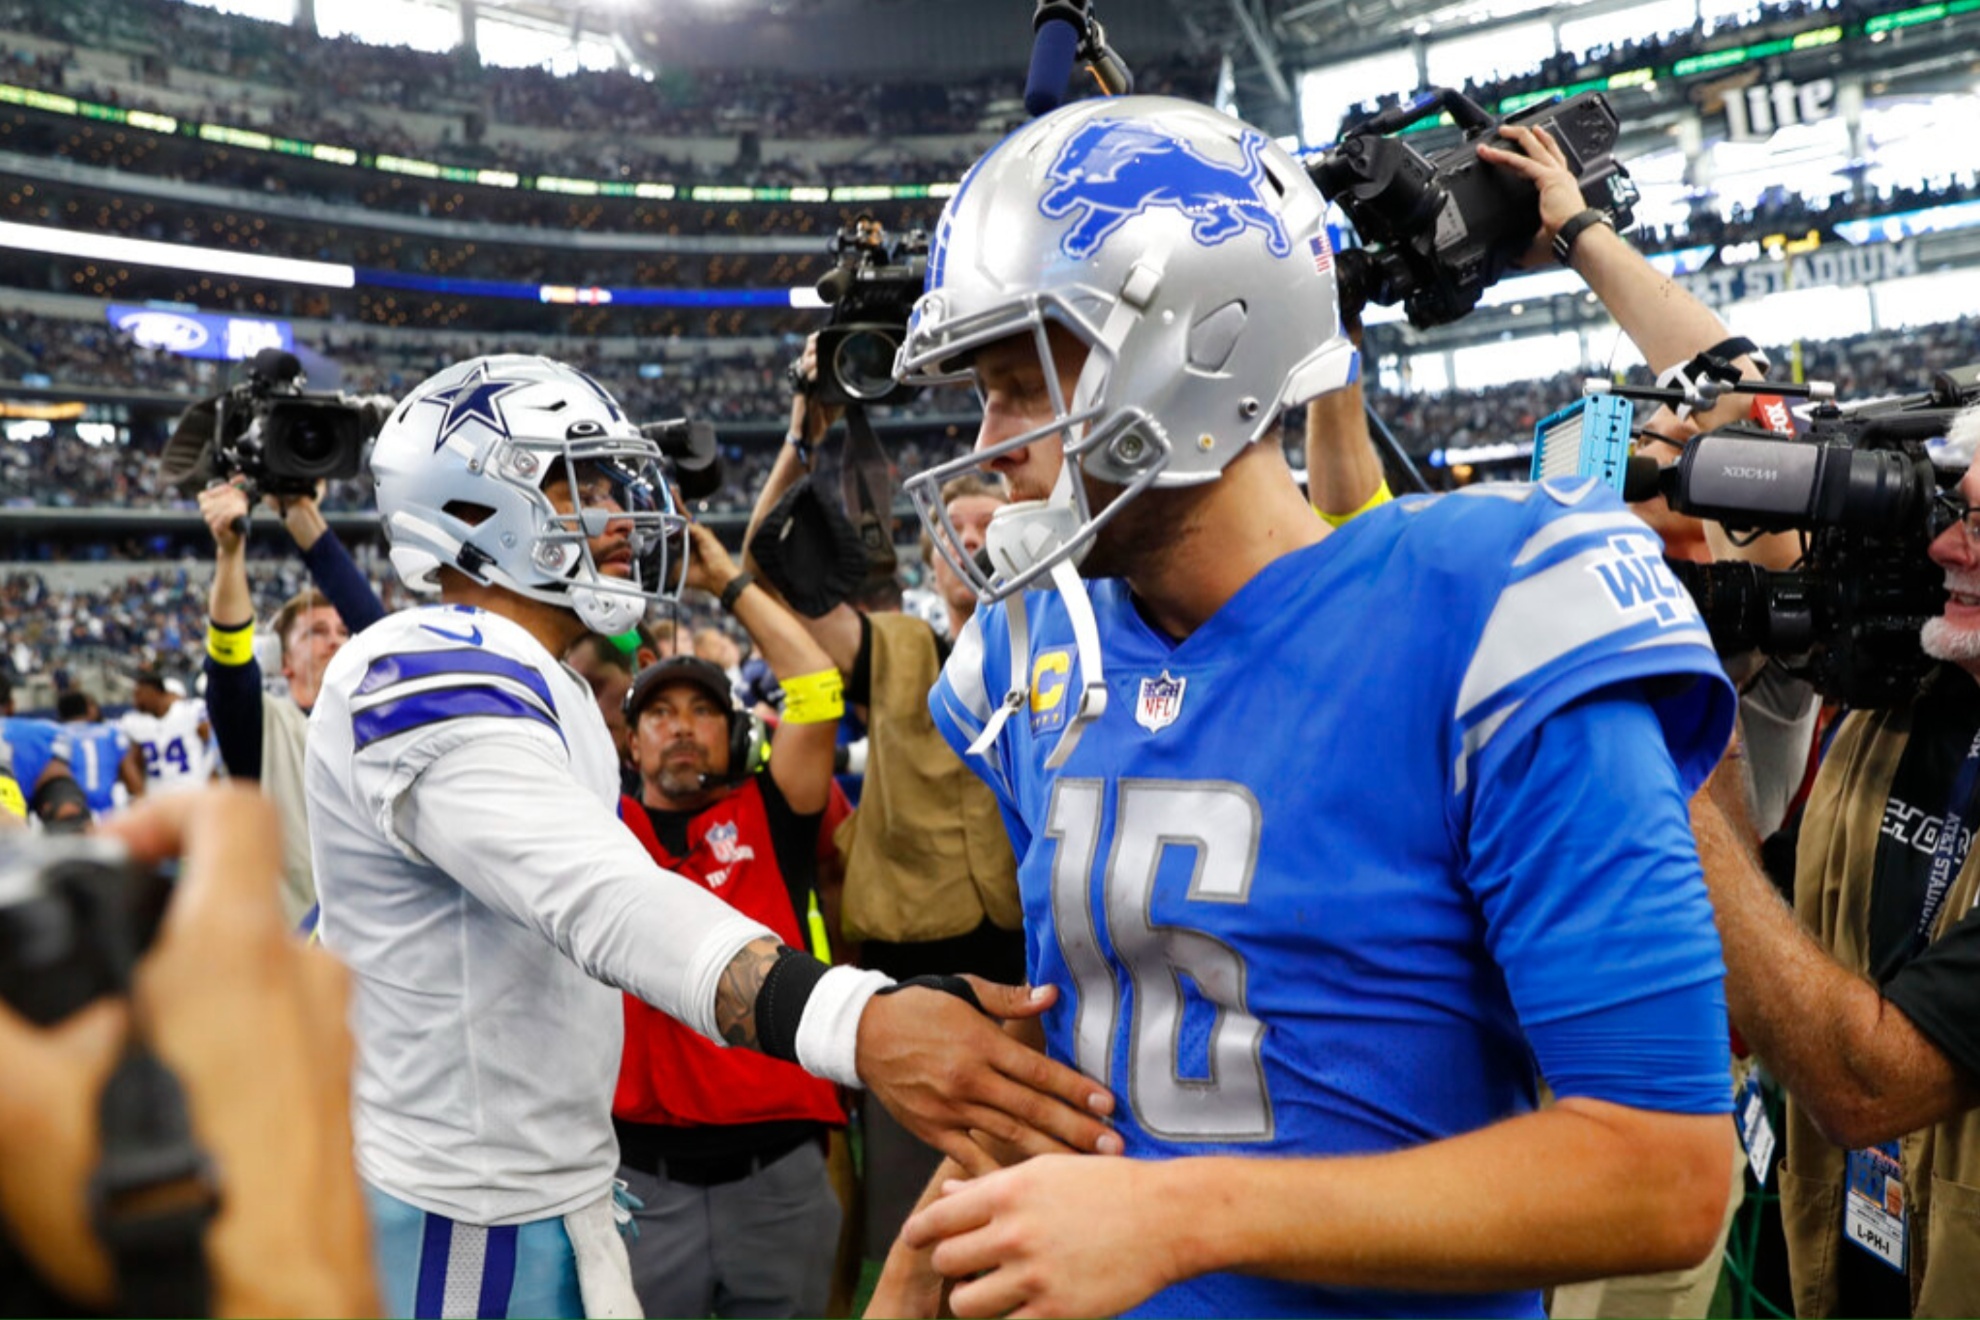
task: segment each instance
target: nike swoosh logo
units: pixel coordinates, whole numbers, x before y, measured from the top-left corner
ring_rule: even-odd
[[[451,632],[430,624],[419,625],[430,632],[447,639],[465,643],[472,646],[479,646],[483,644],[483,635],[478,626],[471,626],[466,634]]]

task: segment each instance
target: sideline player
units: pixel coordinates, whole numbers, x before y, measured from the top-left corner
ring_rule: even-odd
[[[556,659],[586,630],[619,635],[680,580],[668,549],[682,537],[657,450],[588,375],[542,358],[500,355],[452,366],[413,390],[381,431],[371,462],[394,567],[408,587],[443,603],[386,616],[336,654],[311,717],[306,773],[323,942],[354,970],[360,1062],[356,1085],[357,1156],[377,1228],[388,1304],[396,1314],[437,1314],[464,1295],[501,1314],[637,1313],[610,1196],[618,1157],[609,1115],[622,1040],[621,988],[714,1038],[783,1058],[846,1086],[867,1086],[925,1139],[981,1167],[969,1133],[1016,1139],[1030,1150],[1119,1149],[1087,1106],[1108,1107],[1090,1081],[1021,1047],[957,995],[912,985],[893,995],[879,974],[822,966],[694,884],[660,869],[616,819],[617,759],[589,689]],[[979,983],[985,1007],[1005,1018],[1037,1012],[1050,998]]]
[[[100,705],[88,693],[74,689],[59,694],[57,704],[59,735],[53,749],[54,758],[68,765],[85,797],[92,816],[99,819],[119,805],[117,789],[122,788],[129,797],[141,797],[147,785],[143,765],[129,736],[117,725],[102,721]]]
[[[175,694],[160,671],[146,668],[136,675],[131,709],[118,723],[142,757],[147,793],[174,792],[196,787],[213,778],[218,759],[203,700]]]
[[[930,701],[938,723],[1000,794],[1017,848],[1034,978],[1062,991],[1042,1022],[1051,1053],[1110,1083],[1129,1161],[1042,1158],[951,1187],[911,1220],[877,1302],[888,1309],[928,1306],[927,1265],[954,1280],[957,1314],[1539,1314],[1543,1284],[1695,1262],[1714,1242],[1729,1185],[1723,968],[1687,822],[1686,798],[1725,746],[1734,701],[1694,609],[1663,567],[1653,535],[1592,482],[1497,488],[1376,508],[1332,535],[1300,496],[1274,440],[1278,413],[1352,381],[1358,358],[1339,330],[1322,200],[1298,164],[1252,128],[1186,102],[1136,98],[1078,104],[1025,127],[977,164],[946,208],[901,363],[909,379],[974,378],[985,408],[976,454],[908,483],[940,546],[954,543],[933,492],[972,461],[1002,474],[1016,502],[990,524],[990,574],[958,561],[986,597]],[[1535,1110],[1535,1063],[1561,1098]]]

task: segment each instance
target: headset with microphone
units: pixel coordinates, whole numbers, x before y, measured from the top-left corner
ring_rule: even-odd
[[[724,712],[728,723],[728,773],[720,776],[701,774],[701,789],[742,783],[768,766],[770,754],[770,729],[764,720],[735,701],[727,673],[711,662],[692,655],[665,658],[641,670],[624,698],[623,711],[627,724],[636,727],[640,714],[650,697],[665,685],[677,682],[692,684],[710,696]]]

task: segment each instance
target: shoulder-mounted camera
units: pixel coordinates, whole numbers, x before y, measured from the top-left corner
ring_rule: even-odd
[[[320,481],[354,478],[361,471],[365,446],[377,434],[389,412],[389,401],[359,401],[335,392],[307,393],[301,364],[294,354],[278,349],[264,349],[249,362],[249,379],[224,393],[193,405],[181,416],[162,454],[161,471],[165,481],[190,494],[218,479],[245,476],[252,497],[314,494]]]
[[[1357,316],[1366,303],[1403,304],[1410,322],[1421,329],[1458,320],[1474,309],[1482,293],[1510,271],[1530,247],[1540,225],[1537,190],[1532,183],[1479,159],[1479,142],[1514,149],[1509,141],[1489,142],[1506,123],[1547,130],[1561,148],[1589,206],[1609,215],[1619,233],[1633,223],[1637,189],[1613,154],[1620,123],[1606,97],[1592,90],[1562,101],[1543,102],[1508,116],[1495,116],[1456,90],[1434,89],[1407,106],[1378,114],[1348,130],[1339,143],[1309,162],[1308,171],[1325,198],[1341,207],[1363,245],[1337,253],[1338,289],[1344,315]],[[1444,150],[1424,154],[1395,134],[1440,111],[1447,111],[1463,133],[1462,143]]]
[[[1958,413],[1980,400],[1980,366],[1939,374],[1926,392],[1854,406],[1819,401],[1808,411],[1806,435],[1787,435],[1745,422],[1690,439],[1678,461],[1656,473],[1653,485],[1632,480],[1626,498],[1662,493],[1678,512],[1720,522],[1732,533],[1800,531],[1805,551],[1794,569],[1776,572],[1745,562],[1670,565],[1695,599],[1719,652],[1730,655],[1756,649],[1783,662],[1832,700],[1857,708],[1886,707],[1909,699],[1933,664],[1920,647],[1920,628],[1946,606],[1945,572],[1928,558],[1928,546],[1963,510],[1943,490],[1961,474],[1936,468],[1925,442],[1945,434]]]
[[[817,294],[832,307],[830,322],[819,334],[817,349],[819,368],[815,395],[820,402],[833,405],[898,403],[919,393],[918,387],[896,383],[893,370],[913,307],[924,287],[929,245],[926,232],[916,229],[891,242],[884,228],[872,216],[862,216],[835,236],[831,248],[837,259],[835,267],[817,282]]]

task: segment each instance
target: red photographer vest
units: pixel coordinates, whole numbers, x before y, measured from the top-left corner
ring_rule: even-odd
[[[625,1047],[613,1110],[616,1118],[639,1123],[674,1126],[712,1126],[779,1120],[808,1120],[842,1126],[847,1120],[833,1084],[751,1050],[720,1047],[640,1000],[625,996]],[[621,798],[621,818],[659,864],[700,884],[743,914],[767,926],[792,948],[807,949],[802,914],[796,912],[779,866],[760,789],[754,778],[688,822],[688,853],[676,858],[661,844],[644,807],[632,798]]]

